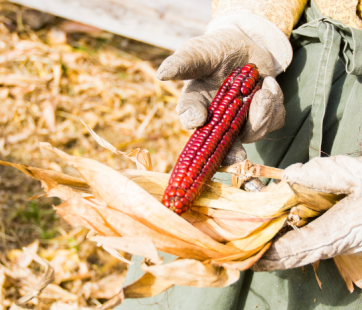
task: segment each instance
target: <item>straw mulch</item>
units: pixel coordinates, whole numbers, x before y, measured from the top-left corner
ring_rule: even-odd
[[[171,82],[162,84],[154,78],[157,67],[171,52],[13,4],[6,1],[0,1],[0,160],[16,163],[28,164],[77,176],[77,171],[59,161],[49,158],[39,147],[39,142],[48,142],[69,154],[95,159],[116,169],[134,168],[134,164],[104,149],[96,143],[80,120],[84,122],[119,150],[126,152],[138,148],[150,150],[154,171],[163,172],[169,171],[190,134],[181,128],[174,110],[181,85]],[[61,203],[58,198],[28,199],[40,193],[40,185],[14,169],[0,166],[0,309],[17,309],[13,302],[26,295],[43,274],[44,268],[29,253],[35,253],[51,262],[54,267],[56,280],[36,298],[27,303],[28,309],[75,309],[82,306],[96,306],[114,295],[122,284],[126,270],[125,265],[92,242],[84,241],[87,234],[86,229],[72,228],[56,215],[51,206]],[[21,250],[26,246],[29,250]]]

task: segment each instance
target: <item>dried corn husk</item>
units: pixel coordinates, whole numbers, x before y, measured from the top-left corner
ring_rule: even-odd
[[[263,192],[251,193],[216,182],[210,182],[191,210],[180,217],[162,205],[160,201],[168,183],[169,175],[146,170],[151,168],[150,158],[146,151],[137,150],[123,155],[137,162],[139,154],[143,154],[140,170],[126,170],[119,172],[92,159],[71,156],[43,142],[42,147],[76,168],[83,179],[76,178],[54,171],[2,162],[0,164],[9,165],[41,181],[46,195],[59,196],[64,202],[56,207],[56,212],[72,225],[88,227],[93,233],[88,237],[112,253],[118,250],[143,256],[149,260],[143,264],[144,276],[126,287],[103,305],[102,310],[120,303],[125,298],[137,298],[154,296],[174,285],[186,285],[200,287],[221,287],[229,285],[237,280],[239,276],[238,271],[250,268],[263,254],[268,248],[273,237],[288,223],[293,225],[291,215],[296,219],[300,226],[327,210],[343,197],[314,191],[295,184],[291,186],[283,181],[269,187]],[[177,256],[178,260],[162,265],[162,260],[158,255],[157,249]],[[118,152],[115,148],[94,134],[98,142],[114,152]],[[345,260],[337,259],[340,270],[345,269]],[[125,262],[130,262],[117,252],[115,256]],[[350,276],[347,283],[360,280]],[[260,171],[271,171],[266,168],[254,170],[260,175]]]

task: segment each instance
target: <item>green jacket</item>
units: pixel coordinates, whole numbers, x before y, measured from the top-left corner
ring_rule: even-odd
[[[357,156],[361,156],[362,122],[362,32],[345,26],[339,22],[323,16],[312,1],[311,7],[307,7],[300,27],[293,32],[291,40],[294,50],[294,57],[289,69],[277,78],[285,96],[286,120],[284,127],[270,134],[263,140],[257,143],[245,146],[249,159],[253,162],[283,168],[297,162],[305,162],[313,157],[326,154],[335,155],[339,154]],[[350,294],[332,259],[321,262],[318,273],[322,284],[322,290],[319,289],[312,267],[306,265],[305,272],[300,268],[282,271],[255,273],[250,270],[241,273],[240,280],[227,288],[197,288],[176,286],[153,298],[126,300],[117,310],[168,310],[231,310],[254,309],[262,310],[335,309],[351,310],[362,309],[362,291],[357,288]],[[131,267],[125,283],[131,283],[142,275],[139,265],[142,258],[134,257],[136,264]],[[175,257],[163,254],[168,262]]]

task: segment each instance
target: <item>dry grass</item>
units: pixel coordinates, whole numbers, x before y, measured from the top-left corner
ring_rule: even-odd
[[[169,171],[190,134],[181,128],[174,110],[181,85],[173,83],[160,83],[155,78],[155,69],[170,52],[162,49],[70,22],[0,0],[0,159],[64,172],[76,175],[76,171],[65,170],[62,162],[55,162],[46,157],[38,147],[38,142],[45,141],[73,155],[93,158],[118,170],[133,167],[133,163],[100,147],[89,134],[86,128],[79,122],[80,118],[91,128],[120,150],[128,151],[138,147],[150,150],[154,171],[165,172]],[[18,266],[17,259],[21,248],[36,240],[40,240],[38,254],[50,260],[58,258],[58,270],[67,271],[64,281],[55,284],[61,289],[67,289],[73,296],[68,298],[79,306],[94,305],[107,296],[95,293],[102,278],[123,272],[124,266],[111,256],[88,242],[83,243],[86,232],[82,230],[73,230],[53,213],[51,204],[59,205],[59,200],[46,198],[29,201],[29,197],[36,195],[40,190],[39,184],[9,167],[0,167],[0,253],[0,263],[8,268]],[[26,289],[22,282],[7,275],[3,282],[0,271],[0,285],[3,289],[3,295],[0,290],[0,308],[7,309],[16,299],[25,294]],[[36,299],[27,306],[36,309],[47,309],[57,301],[68,300],[53,292]],[[36,276],[38,269],[33,263],[23,269]],[[68,262],[74,262],[73,266],[67,267]]]

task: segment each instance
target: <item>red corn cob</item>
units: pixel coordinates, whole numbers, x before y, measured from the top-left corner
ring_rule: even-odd
[[[163,204],[178,214],[182,214],[188,210],[201,193],[206,183],[211,179],[230,150],[233,143],[246,119],[250,104],[254,95],[261,87],[262,80],[259,76],[257,68],[254,64],[248,64],[241,68],[239,67],[232,72],[224,82],[208,109],[208,119],[205,125],[197,129],[193,134],[180,155],[173,171],[163,198]]]

